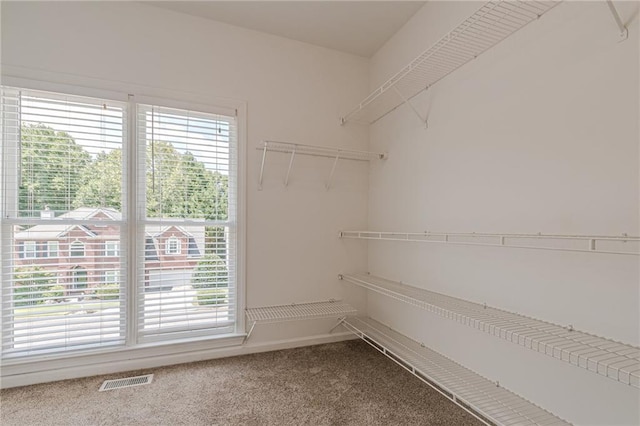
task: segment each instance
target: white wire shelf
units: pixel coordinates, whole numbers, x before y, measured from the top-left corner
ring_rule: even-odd
[[[633,387],[640,388],[640,348],[575,330],[570,325],[565,327],[476,303],[365,274],[339,275],[341,279],[392,298],[420,308],[438,315],[527,348],[544,354]]]
[[[267,152],[273,152],[291,154],[288,168],[284,182],[285,188],[288,184],[290,175],[296,155],[304,155],[329,158],[334,160],[328,179],[325,185],[326,189],[330,189],[332,179],[339,160],[368,161],[375,159],[387,159],[387,153],[377,153],[365,151],[349,150],[344,149],[285,142],[273,141],[263,141],[257,149],[262,150],[263,154],[261,164],[258,189],[262,189],[262,185],[267,154]]]
[[[389,232],[367,231],[341,231],[340,238],[373,240],[404,241],[439,244],[482,246],[488,246],[527,249],[596,253],[640,256],[640,237],[624,235],[615,236],[577,235],[545,234],[521,234],[477,233],[419,232]]]
[[[446,357],[369,318],[349,318],[341,321],[345,327],[442,394],[486,424],[507,425],[566,425],[570,424],[529,401],[466,368]]]
[[[272,323],[327,318],[343,318],[349,316],[357,315],[357,310],[345,302],[335,300],[315,302],[296,304],[251,308],[246,308],[246,316],[251,325],[250,329],[246,336],[245,341],[249,338],[254,328],[257,323]]]
[[[538,18],[556,5],[557,1],[510,1],[494,0],[488,2],[408,64],[363,100],[360,104],[341,119],[342,123],[364,121],[371,124],[460,67],[500,42],[515,32]]]

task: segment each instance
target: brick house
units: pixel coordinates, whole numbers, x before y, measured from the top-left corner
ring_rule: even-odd
[[[106,284],[119,282],[121,253],[120,238],[120,226],[109,222],[121,220],[121,213],[114,209],[82,207],[56,217],[51,210],[41,211],[41,218],[46,219],[106,221],[104,225],[97,223],[87,224],[51,223],[36,225],[28,229],[17,230],[15,234],[15,253],[14,260],[17,268],[36,266],[57,276],[58,283],[65,287],[65,294],[73,294]],[[194,268],[204,252],[205,231],[203,226],[147,225],[145,229],[144,281],[147,288],[154,289],[188,285]]]

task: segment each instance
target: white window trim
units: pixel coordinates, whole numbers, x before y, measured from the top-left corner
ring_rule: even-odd
[[[119,270],[105,270],[104,273],[103,278],[103,282],[106,284],[113,284],[118,283],[119,279]]]
[[[50,258],[56,258],[60,257],[60,248],[59,241],[47,241],[47,257]],[[56,246],[55,255],[52,255],[52,249],[51,251],[52,243]]]
[[[33,259],[37,258],[37,242],[35,241],[23,241],[23,245],[22,249],[23,255],[23,259]],[[28,245],[34,249],[32,250],[27,250]]]
[[[93,97],[122,102],[131,102],[134,97],[137,103],[160,104],[170,107],[199,110],[206,112],[226,114],[219,109],[234,110],[237,121],[237,145],[235,163],[239,169],[235,177],[237,194],[236,205],[235,241],[236,263],[236,312],[244,312],[246,304],[246,191],[247,115],[247,105],[246,101],[215,97],[202,93],[185,92],[153,87],[135,85],[112,81],[19,67],[4,66],[1,77],[3,85],[28,89],[63,93],[72,95]],[[187,359],[193,351],[195,357],[200,351],[189,348],[200,341],[219,340],[221,336],[212,336],[198,336],[178,342],[168,342],[155,343],[160,347],[180,347],[181,359]],[[90,352],[74,355],[74,368],[78,371],[94,371],[92,365],[93,354]],[[129,286],[127,297],[129,301],[126,316],[131,319],[135,317],[136,291],[135,286]],[[124,346],[119,348],[101,349],[96,352],[106,354],[114,350],[126,353],[137,351],[146,352],[146,343],[132,347]],[[236,336],[243,336],[245,332],[245,316],[240,314],[236,318]],[[27,358],[18,362],[29,370],[38,361]],[[241,344],[241,338],[231,335],[221,341],[233,341],[232,345]],[[65,373],[57,379],[80,377],[88,374]],[[1,232],[10,231],[13,226],[9,223],[4,223],[0,220]],[[135,174],[135,170],[130,164],[125,166],[128,174]],[[123,213],[135,218],[136,212],[133,208]],[[138,326],[131,320],[128,325],[129,333]],[[135,119],[135,112],[130,107],[128,120]],[[136,134],[129,125],[129,139]],[[131,247],[124,246],[125,256],[127,251],[131,254]],[[128,268],[134,278],[136,273],[135,268]],[[152,359],[154,355],[143,355],[142,359]],[[8,376],[3,368],[2,377]],[[38,379],[29,383],[38,383]]]
[[[116,257],[120,256],[120,241],[109,240],[104,242],[104,247],[105,257]],[[112,247],[111,248],[108,246],[112,245]]]
[[[68,257],[71,258],[79,258],[86,257],[86,245],[83,241],[76,240],[69,244],[69,253]],[[80,244],[82,247],[82,255],[73,255],[74,250],[74,246],[79,247]]]
[[[179,255],[182,253],[181,246],[181,239],[173,236],[168,238],[165,241],[165,254],[168,255]],[[175,252],[172,248],[172,243],[175,243]]]

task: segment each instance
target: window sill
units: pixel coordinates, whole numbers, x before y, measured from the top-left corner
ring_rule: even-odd
[[[134,347],[120,346],[101,350],[87,351],[51,356],[42,355],[35,357],[16,359],[5,359],[2,363],[2,388],[19,386],[48,381],[112,373],[122,371],[133,370],[210,358],[212,353],[219,349],[242,345],[245,334],[228,334],[219,336],[177,341],[139,344]]]

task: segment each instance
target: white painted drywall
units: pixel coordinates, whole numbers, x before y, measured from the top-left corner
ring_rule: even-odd
[[[289,158],[283,154],[271,154],[266,162],[263,191],[258,191],[257,186],[261,155],[256,149],[261,140],[266,139],[366,150],[368,129],[339,126],[339,115],[363,98],[368,90],[368,61],[362,58],[290,40],[154,7],[138,2],[2,2],[2,64],[3,74],[122,91],[131,86],[140,87],[148,95],[167,90],[214,98],[229,98],[247,102],[248,106],[246,268],[247,306],[252,307],[346,298],[364,308],[364,295],[346,289],[336,275],[357,265],[364,268],[367,252],[362,248],[345,248],[337,237],[340,229],[366,226],[368,163],[343,161],[336,168],[331,191],[326,191],[324,185],[332,166],[332,159],[301,157],[294,164],[288,188],[282,186]],[[328,333],[326,322],[303,321],[281,327],[258,327],[248,344],[260,344]]]
[[[539,19],[452,74],[415,99],[418,110],[430,113],[427,131],[405,105],[370,127],[371,150],[389,151],[389,160],[371,167],[369,229],[387,231],[422,231],[639,235],[639,213],[638,2],[615,2],[629,30],[629,39],[619,43],[617,28],[605,2],[564,2]],[[639,274],[638,256],[632,256],[370,241],[368,245],[370,273],[531,316],[636,345],[640,343]],[[522,395],[575,424],[640,424],[638,390],[395,302],[381,296],[369,295],[370,315]],[[372,90],[481,6],[476,2],[428,2],[372,59]],[[348,245],[365,244],[349,240]]]

